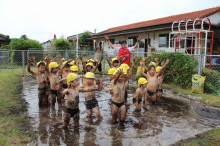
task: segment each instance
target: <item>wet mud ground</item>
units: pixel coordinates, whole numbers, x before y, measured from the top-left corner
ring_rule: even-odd
[[[72,119],[68,129],[62,129],[63,118],[65,107],[65,100],[62,108],[58,108],[57,103],[56,104],[55,109],[48,107],[39,108],[38,106],[37,85],[36,80],[27,75],[23,80],[23,88],[22,95],[28,104],[28,114],[30,118],[33,129],[37,136],[37,140],[33,143],[40,145],[86,145],[104,145],[108,146],[133,145],[167,145],[172,144],[182,139],[186,139],[216,127],[220,127],[220,110],[210,107],[205,106],[200,103],[183,97],[183,95],[179,95],[170,90],[165,90],[161,104],[154,106],[150,105],[148,106],[149,110],[147,111],[143,109],[139,112],[135,112],[135,108],[132,102],[132,100],[136,86],[137,86],[135,81],[129,81],[128,102],[130,105],[125,124],[119,124],[121,123],[113,124],[111,122],[111,114],[109,102],[111,95],[103,90],[97,92],[96,97],[99,103],[100,110],[103,117],[103,121],[99,121],[94,114],[92,119],[88,119],[85,107],[85,102],[84,93],[80,93],[80,102],[79,106],[80,110],[80,124],[79,128],[74,128]],[[108,81],[107,77],[103,75],[104,83]]]

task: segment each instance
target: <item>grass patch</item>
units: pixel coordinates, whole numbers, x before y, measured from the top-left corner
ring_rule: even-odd
[[[0,90],[0,145],[26,145],[32,141],[34,137],[31,137],[29,133],[28,122],[24,113],[26,110],[24,99],[23,99],[19,97],[20,83],[23,74],[21,70],[11,71],[13,70],[0,70],[0,85],[1,83]]]
[[[185,140],[180,141],[175,144],[176,145],[192,146],[197,146],[204,145],[215,146],[220,144],[220,130],[219,128],[215,128],[215,129],[205,132],[201,134],[199,134],[194,138],[192,138]]]
[[[209,105],[219,108],[220,108],[220,96],[212,94],[206,94],[208,93],[200,94],[193,93],[192,94],[191,89],[184,89],[175,85],[169,84],[163,84],[163,88],[169,89],[173,89],[174,91],[179,93],[192,95],[198,97],[202,97],[202,100],[201,101],[206,104]]]

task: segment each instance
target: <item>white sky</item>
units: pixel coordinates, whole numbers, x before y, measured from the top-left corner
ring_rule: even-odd
[[[83,32],[87,30],[94,32],[95,27],[98,32],[105,30],[112,27],[133,23],[167,16],[200,10],[213,7],[220,6],[220,0],[146,0],[108,0],[110,1],[102,0],[32,0],[0,0],[0,33],[10,36],[12,38],[19,37],[25,33],[30,38],[43,42],[53,38],[53,35],[56,34],[58,38],[62,36],[66,37],[72,35]]]

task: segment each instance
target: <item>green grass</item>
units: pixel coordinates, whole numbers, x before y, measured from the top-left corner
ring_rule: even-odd
[[[184,89],[175,85],[169,84],[163,84],[163,88],[169,89],[173,89],[174,91],[179,93],[192,95],[198,97],[202,97],[202,100],[201,101],[206,104],[209,105],[219,108],[220,108],[220,96],[212,94],[206,94],[208,93],[200,94],[193,93],[192,94],[191,89]]]
[[[32,139],[33,141],[33,137],[31,137],[29,133],[28,122],[24,113],[26,111],[25,100],[19,97],[19,93],[21,90],[20,82],[23,74],[21,70],[11,71],[13,70],[0,70],[0,85],[1,83],[0,90],[0,145],[26,145],[31,142]]]
[[[220,130],[219,128],[215,128],[215,129],[208,131],[198,135],[194,138],[192,138],[185,140],[180,141],[175,144],[176,145],[192,146],[198,146],[202,145],[207,146],[215,146],[220,145]]]

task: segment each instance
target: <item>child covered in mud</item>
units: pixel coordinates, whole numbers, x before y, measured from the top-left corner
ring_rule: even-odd
[[[155,70],[156,69],[155,65],[151,65],[147,68],[146,69],[148,73],[149,74],[145,74],[143,71],[142,67],[144,66],[145,62],[144,57],[142,61],[140,61],[141,67],[141,69],[140,70],[142,75],[147,78],[148,81],[147,90],[148,95],[151,97],[152,104],[155,105],[157,98],[158,81],[158,77],[161,73],[161,69],[162,70],[168,65],[169,61],[169,59],[165,61],[167,62],[162,66],[160,71],[157,74]]]
[[[120,115],[120,120],[121,122],[125,122],[126,116],[125,97],[124,99],[125,94],[126,82],[128,81],[132,74],[133,69],[135,65],[134,61],[133,59],[131,70],[130,68],[128,75],[126,69],[122,67],[120,67],[114,72],[115,77],[111,82],[111,84],[110,89],[106,89],[105,91],[107,92],[111,91],[113,92],[113,96],[111,100],[112,104],[111,102],[112,121],[112,123],[118,122],[117,121],[118,112]]]
[[[156,69],[156,71],[157,73],[161,71],[160,75],[158,77],[158,84],[157,95],[157,99],[159,103],[161,101],[162,93],[163,93],[162,84],[165,77],[165,69],[161,70],[162,67],[161,66],[157,66]],[[164,62],[162,62],[161,64],[163,67],[164,63]]]
[[[59,64],[55,62],[50,62],[50,57],[47,57],[46,62],[47,60],[47,68],[48,76],[50,83],[50,95],[52,99],[52,102],[51,107],[54,107],[56,102],[56,99],[60,108],[61,106],[61,98],[59,90],[60,88],[61,72],[61,68],[60,68],[62,64],[62,60],[60,63],[61,64]],[[48,68],[49,65],[49,70]]]
[[[144,96],[144,106],[143,106],[146,110],[147,108],[147,99],[148,101],[147,96],[148,98],[147,89],[147,84],[148,82],[145,78],[141,77],[140,79],[139,77],[138,84],[138,88],[136,90],[135,94],[133,98],[133,104],[135,105],[136,109],[136,111],[140,111],[141,109],[142,96],[143,98]]]
[[[37,63],[37,67],[38,71],[36,72],[32,71],[30,67],[31,65],[31,58],[28,58],[28,72],[29,72],[33,75],[34,75],[38,83],[38,99],[39,97],[38,105],[40,106],[44,105],[48,105],[49,88],[48,87],[48,76],[46,70],[46,66],[45,62],[42,61]]]
[[[88,117],[91,117],[92,115],[92,111],[93,109],[96,115],[99,119],[102,119],[102,117],[100,113],[99,108],[98,102],[96,98],[95,91],[90,91],[92,92],[85,92],[85,97],[86,103],[85,103],[87,111]],[[91,89],[95,89],[93,88],[101,90],[103,85],[102,86],[102,82],[101,78],[99,81],[99,85],[94,84],[94,82],[95,78],[94,73],[90,72],[88,72],[85,74],[85,78],[86,84],[82,87],[85,87],[83,88],[87,90]]]
[[[112,58],[112,63],[108,57],[108,53],[106,52],[105,51],[105,56],[107,60],[110,67],[111,68],[115,68],[116,69],[120,66],[119,62],[117,58]],[[123,61],[123,60],[122,59],[122,61]]]
[[[71,73],[67,76],[67,80],[68,88],[63,91],[62,92],[63,95],[67,95],[67,107],[65,111],[64,117],[63,128],[67,128],[67,127],[69,124],[70,119],[73,118],[74,123],[75,127],[78,127],[79,125],[79,111],[80,113],[79,106],[79,92],[92,92],[98,90],[98,87],[96,86],[91,87],[87,88],[84,86],[79,86],[80,83],[79,82],[80,76],[74,73]]]

